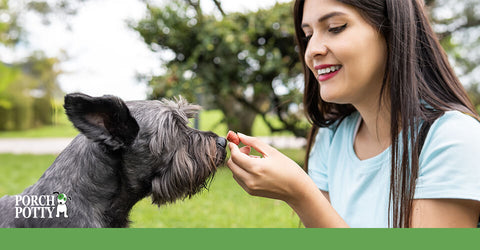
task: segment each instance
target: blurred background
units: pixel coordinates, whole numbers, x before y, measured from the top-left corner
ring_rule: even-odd
[[[191,102],[201,104],[204,108],[193,126],[225,135],[229,129],[263,138],[303,165],[304,150],[303,145],[308,126],[302,111],[303,78],[293,36],[292,1],[259,0],[121,0],[0,0],[0,196],[18,193],[37,180],[59,152],[77,133],[66,117],[62,107],[64,94],[77,91],[96,96],[107,94],[117,95],[125,100],[152,99],[182,95]],[[299,220],[290,209],[282,203],[248,196],[234,182],[228,170],[221,169],[212,183],[210,190],[190,200],[160,209],[153,207],[148,198],[137,205],[132,214],[133,227],[298,227]],[[480,112],[480,67],[480,5],[477,0],[425,0],[426,8],[435,30],[455,69],[476,107]],[[47,151],[49,143],[54,146]]]

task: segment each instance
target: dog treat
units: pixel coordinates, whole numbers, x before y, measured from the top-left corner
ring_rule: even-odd
[[[240,141],[239,137],[238,136],[235,132],[231,131],[229,131],[227,135],[227,140],[237,145],[239,145]]]

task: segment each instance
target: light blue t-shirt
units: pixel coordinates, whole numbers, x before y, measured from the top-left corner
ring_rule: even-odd
[[[317,135],[315,143],[310,154],[309,167],[309,174],[320,190],[329,191],[330,200],[333,207],[350,227],[388,227],[388,203],[390,187],[391,149],[389,148],[375,157],[364,160],[359,159],[353,149],[354,136],[361,118],[358,112],[354,112],[343,120],[338,127],[321,128]],[[419,160],[420,166],[414,198],[448,198],[480,200],[480,122],[469,116],[457,111],[448,111],[433,123],[426,138]]]

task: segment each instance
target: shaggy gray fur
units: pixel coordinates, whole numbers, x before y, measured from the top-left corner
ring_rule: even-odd
[[[128,216],[131,209],[140,199],[150,195],[153,202],[159,206],[166,203],[171,203],[178,199],[190,197],[208,185],[217,167],[224,163],[226,152],[226,140],[213,133],[196,130],[188,126],[189,121],[199,110],[198,106],[188,104],[185,100],[139,101],[125,102],[114,96],[92,97],[82,94],[76,93],[65,96],[65,108],[70,120],[81,133],[63,151],[35,184],[27,188],[18,196],[5,196],[0,199],[0,227],[128,227]],[[34,218],[26,213],[28,218],[17,212],[23,209],[33,209],[34,205],[26,206],[21,202],[17,202],[17,197],[48,195],[55,199],[56,206],[58,193],[67,195],[66,205],[68,209],[68,219],[61,212],[58,218],[54,210],[51,218],[45,209],[43,216],[39,214]]]

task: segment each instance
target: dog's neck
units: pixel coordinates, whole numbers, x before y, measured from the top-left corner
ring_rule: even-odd
[[[90,141],[82,135],[78,135],[72,142],[57,158],[50,168],[46,171],[37,184],[41,186],[44,183],[54,180],[68,180],[69,182],[61,182],[56,185],[57,190],[43,190],[47,192],[60,191],[68,194],[72,199],[68,208],[72,215],[85,216],[85,214],[93,216],[100,216],[105,223],[102,227],[127,227],[129,223],[128,216],[131,209],[139,200],[147,195],[144,191],[133,190],[129,187],[128,182],[123,171],[121,152],[110,152],[103,148],[99,145]],[[36,187],[37,191],[42,188]]]

